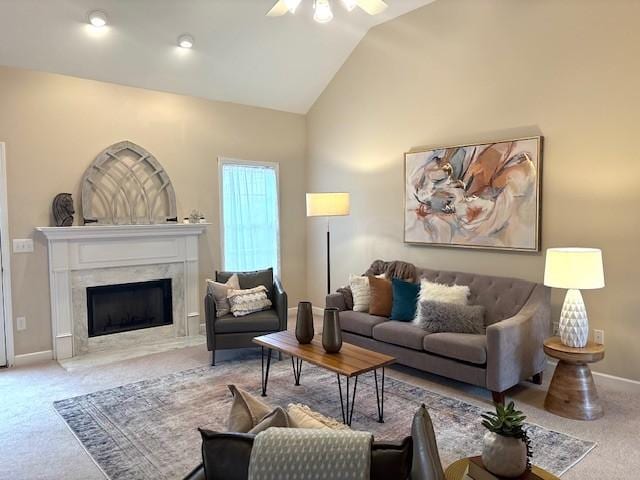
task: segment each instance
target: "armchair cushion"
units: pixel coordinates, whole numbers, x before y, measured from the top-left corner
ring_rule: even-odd
[[[279,327],[279,319],[278,314],[274,309],[261,311],[240,317],[235,317],[230,314],[216,319],[215,324],[215,334],[233,333],[256,332],[278,331]]]
[[[273,268],[267,268],[269,269],[247,272],[216,272],[216,280],[219,282],[225,282],[232,276],[237,273],[241,290],[242,289],[250,289],[263,285],[267,290],[267,297],[271,300],[273,297],[274,281]]]

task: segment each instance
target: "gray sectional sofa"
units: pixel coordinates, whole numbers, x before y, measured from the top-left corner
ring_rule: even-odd
[[[546,361],[542,342],[551,335],[550,304],[550,289],[542,285],[520,279],[416,268],[416,277],[443,284],[469,285],[471,293],[469,304],[482,304],[486,309],[486,335],[450,333],[439,333],[429,334],[411,323],[395,321],[347,309],[344,293],[334,293],[327,296],[326,306],[339,308],[344,341],[397,357],[398,363],[489,389],[495,402],[503,403],[506,390],[524,380],[530,379],[540,384]]]

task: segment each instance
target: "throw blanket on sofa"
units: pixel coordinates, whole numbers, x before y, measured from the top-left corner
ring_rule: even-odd
[[[417,280],[417,276],[416,267],[410,263],[402,261],[391,261],[375,260],[364,274],[364,275],[371,276],[379,275],[384,273],[387,279],[397,278],[413,282]]]
[[[391,261],[375,260],[364,274],[367,276],[376,276],[384,273],[387,279],[397,278],[413,282],[417,281],[417,274],[416,267],[410,263],[402,261]],[[353,310],[353,297],[351,289],[348,285],[337,289],[335,293],[339,293],[343,296],[345,304],[347,310]]]
[[[370,476],[370,464],[372,437],[370,433],[350,431],[335,431],[327,429],[310,429],[270,428],[256,435],[250,459],[248,480],[279,480],[283,479],[296,480],[316,479],[321,480],[368,480]]]

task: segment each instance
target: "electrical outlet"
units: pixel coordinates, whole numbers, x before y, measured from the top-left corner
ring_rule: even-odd
[[[559,322],[553,322],[553,336],[558,336],[559,334]]]
[[[26,330],[26,317],[17,317],[16,320],[17,326],[17,330],[20,331]]]
[[[13,253],[32,253],[34,250],[34,244],[32,239],[13,239]]]
[[[604,343],[604,330],[602,330],[594,329],[594,341],[596,344],[600,344],[603,345]]]

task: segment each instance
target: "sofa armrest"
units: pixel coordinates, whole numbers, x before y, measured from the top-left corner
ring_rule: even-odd
[[[205,321],[207,344],[207,349],[212,352],[215,348],[215,332],[216,310],[215,299],[213,293],[207,293],[204,299],[205,317]]]
[[[283,331],[287,329],[288,312],[288,297],[278,277],[274,277],[274,285],[273,306],[277,313],[279,318],[279,330]]]
[[[340,293],[333,293],[326,296],[326,308],[337,308],[341,311],[346,310],[346,304],[343,295]]]
[[[503,392],[509,388],[530,377],[545,370],[546,362],[546,357],[543,350],[543,341],[551,335],[550,304],[550,289],[539,284],[534,289],[528,300],[521,310],[514,316],[487,327],[487,388],[492,391]]]

